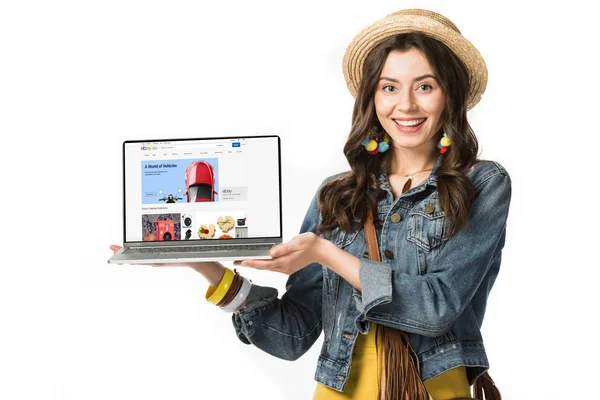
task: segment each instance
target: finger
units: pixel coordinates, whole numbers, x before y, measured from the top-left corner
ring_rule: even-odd
[[[118,252],[120,250],[122,246],[116,245],[111,245],[110,248],[114,253]]]
[[[283,256],[277,258],[277,265],[270,268],[271,271],[285,273],[283,274],[289,275],[307,266],[307,262],[303,260],[302,253],[300,252],[293,252]]]
[[[295,251],[301,250],[300,246],[298,243],[299,241],[295,238],[289,241],[289,242],[275,246],[270,251],[270,255],[275,258],[277,257],[281,257]]]
[[[279,262],[275,260],[243,260],[240,265],[246,267],[248,267],[258,269],[267,269],[267,270],[275,268],[277,266]]]
[[[296,236],[286,243],[282,244],[276,246],[271,249],[271,255],[274,257],[280,257],[287,254],[295,252],[304,250],[309,243],[310,239],[313,234],[311,232],[307,232]]]
[[[151,263],[153,264],[149,264],[149,265],[157,267],[186,267],[186,264],[181,263]]]
[[[272,261],[273,263],[274,264],[270,265],[268,269],[275,270],[284,270],[288,268],[298,257],[299,253],[295,252],[292,252],[279,257],[276,260],[276,262]]]
[[[275,246],[270,249],[270,253],[271,257],[275,257],[274,258],[286,253],[288,251],[287,248],[286,244],[280,244]]]

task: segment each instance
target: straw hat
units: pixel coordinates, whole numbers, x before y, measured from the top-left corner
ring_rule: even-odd
[[[471,79],[471,85],[468,97],[467,110],[471,109],[479,102],[487,84],[487,70],[485,62],[477,49],[466,39],[462,35],[456,26],[447,18],[437,13],[431,11],[418,9],[406,9],[388,15],[362,30],[352,41],[347,48],[343,60],[343,72],[348,87],[353,97],[357,96],[358,89],[362,76],[364,60],[372,49],[378,44],[389,37],[397,34],[411,32],[420,32],[443,43],[454,52],[457,57],[465,64]]]

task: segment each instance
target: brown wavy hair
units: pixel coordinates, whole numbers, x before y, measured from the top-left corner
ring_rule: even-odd
[[[383,225],[377,217],[377,204],[387,193],[379,187],[378,178],[381,173],[390,173],[394,156],[393,146],[386,152],[374,156],[367,153],[362,142],[372,128],[383,129],[376,115],[374,97],[382,69],[389,53],[393,50],[404,51],[415,48],[422,52],[436,73],[446,97],[445,107],[441,114],[442,128],[438,133],[440,139],[444,129],[453,144],[444,155],[435,173],[437,179],[440,205],[448,222],[447,239],[467,224],[470,206],[475,196],[475,189],[466,172],[477,162],[478,141],[466,117],[469,88],[469,76],[466,67],[454,53],[443,43],[420,33],[407,33],[392,36],[375,47],[365,59],[363,73],[353,110],[351,130],[344,147],[344,153],[352,170],[348,174],[324,184],[319,193],[318,200],[322,218],[317,232],[326,232],[338,228],[350,233],[353,220],[357,221],[362,229],[368,209],[372,211],[377,228]]]

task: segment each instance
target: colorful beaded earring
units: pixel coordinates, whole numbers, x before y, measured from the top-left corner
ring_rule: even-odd
[[[440,141],[437,146],[440,150],[440,153],[443,154],[447,151],[448,147],[450,147],[452,143],[450,139],[451,138],[448,138],[446,133],[444,132],[442,137],[440,140]]]
[[[389,143],[391,139],[385,130],[378,131],[376,127],[369,132],[369,133],[362,143],[365,148],[369,154],[374,155],[385,152],[389,149]]]

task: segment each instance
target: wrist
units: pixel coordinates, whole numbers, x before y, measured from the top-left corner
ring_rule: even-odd
[[[204,276],[204,277],[209,283],[211,285],[217,287],[224,274],[226,269],[223,265],[218,262],[201,262],[199,263],[194,263],[187,265],[192,269]]]
[[[326,266],[330,265],[330,259],[332,254],[337,248],[332,242],[321,237],[317,238],[316,253],[316,262],[322,265]]]
[[[320,256],[319,263],[344,279],[359,291],[361,291],[362,287],[360,281],[360,265],[361,259],[345,251],[332,242],[325,239],[323,239],[319,244],[319,252]]]

